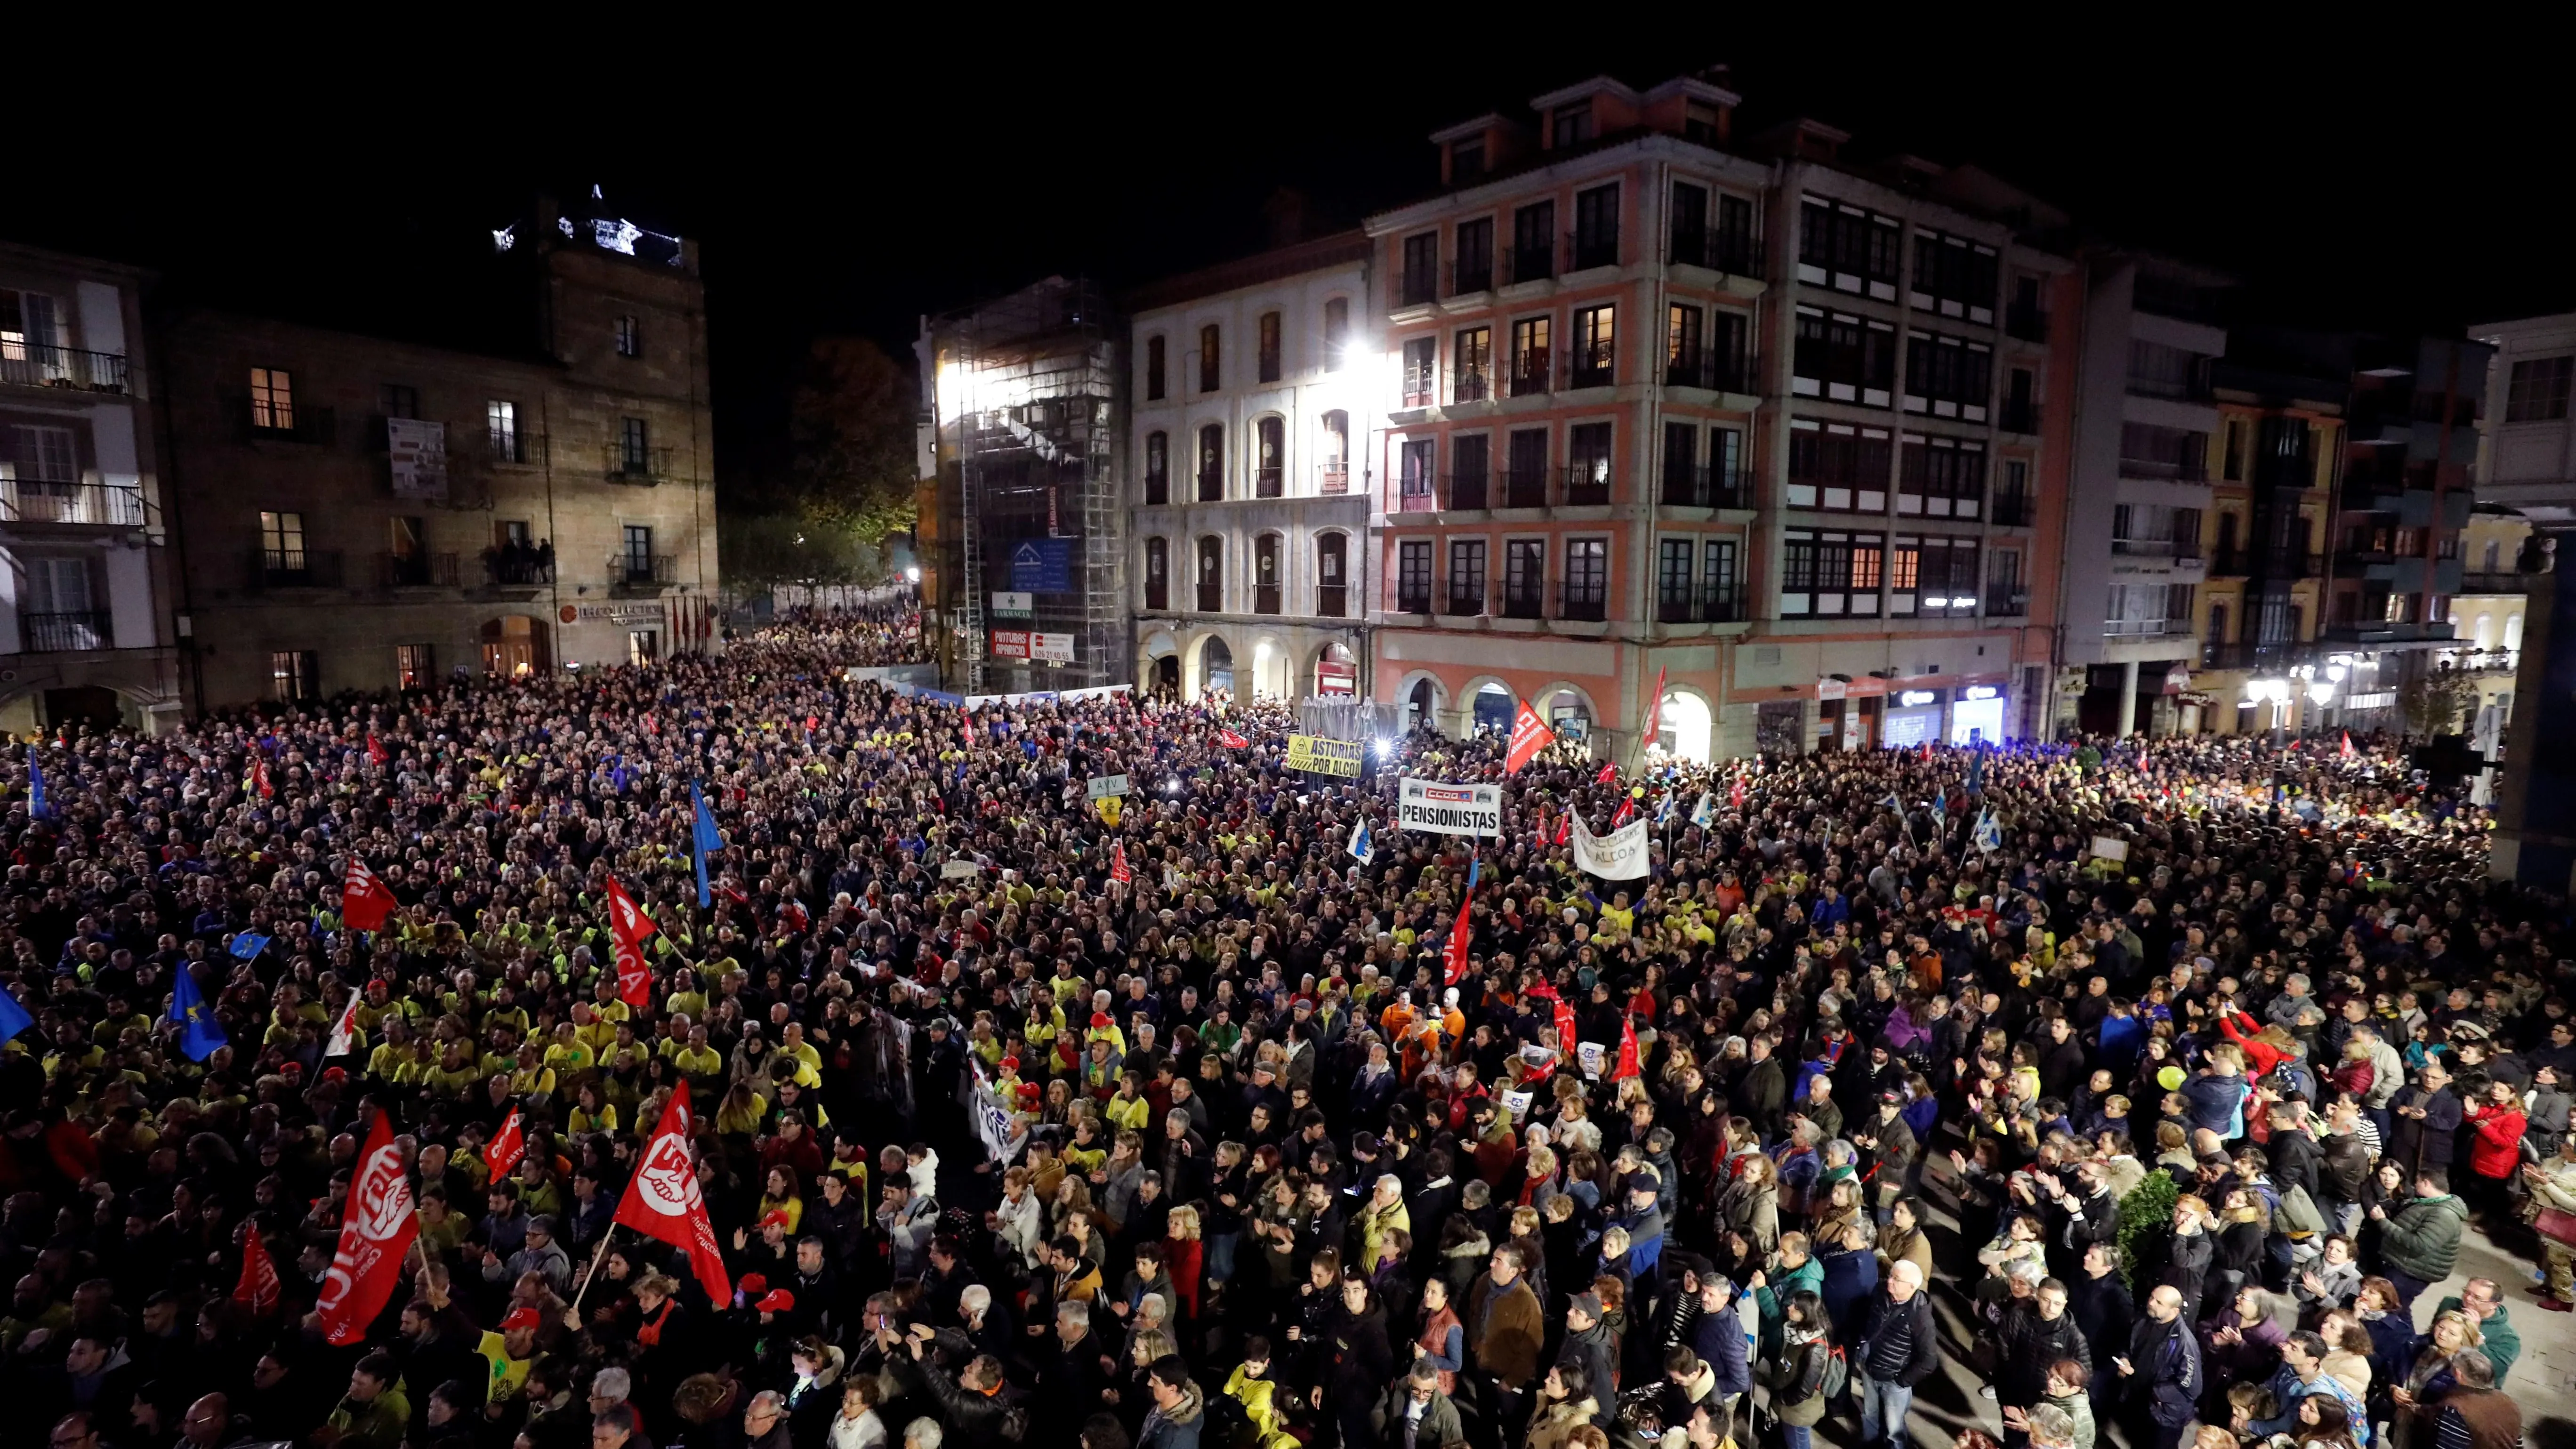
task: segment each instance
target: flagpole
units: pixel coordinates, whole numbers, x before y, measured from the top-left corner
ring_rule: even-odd
[[[602,1237],[568,1311],[577,1316],[578,1310],[588,1288],[596,1279],[600,1265],[611,1242],[617,1224],[612,1220]]]

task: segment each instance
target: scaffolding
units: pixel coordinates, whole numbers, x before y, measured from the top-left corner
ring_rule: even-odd
[[[1118,343],[1104,295],[1088,280],[1052,277],[1010,295],[930,325],[941,462],[955,462],[956,489],[941,488],[941,509],[954,509],[958,589],[949,602],[958,670],[950,682],[974,694],[1056,690],[1126,682],[1130,672],[1125,614],[1125,530],[1115,458],[1120,435]],[[994,594],[1026,594],[1026,616],[996,617]],[[996,632],[1005,632],[1005,653],[995,653]],[[1071,659],[1044,657],[1061,653],[1069,635]]]

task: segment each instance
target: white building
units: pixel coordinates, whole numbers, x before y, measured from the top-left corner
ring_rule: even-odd
[[[0,565],[0,728],[14,732],[81,720],[155,730],[176,722],[183,707],[168,610],[167,528],[150,414],[153,379],[144,366],[141,295],[149,275],[130,268],[18,246],[0,245]]]
[[[1241,698],[1352,694],[1367,677],[1370,491],[1365,466],[1378,348],[1367,299],[1368,239],[1355,230],[1284,247],[1153,285],[1130,298],[1129,485],[1136,673],[1140,685],[1190,698],[1219,689]]]

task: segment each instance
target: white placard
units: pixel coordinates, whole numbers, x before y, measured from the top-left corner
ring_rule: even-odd
[[[1502,832],[1500,786],[1488,784],[1454,784],[1405,777],[1400,783],[1398,826],[1402,830],[1499,838]]]
[[[1578,815],[1571,822],[1571,834],[1576,862],[1580,870],[1609,880],[1640,879],[1649,875],[1647,820],[1641,817],[1604,836],[1593,836]]]
[[[401,498],[444,499],[448,493],[448,475],[443,422],[400,418],[385,419],[392,493]]]
[[[1586,1077],[1596,1078],[1600,1075],[1606,1054],[1604,1044],[1590,1042],[1579,1042],[1577,1048],[1580,1067]]]
[[[2090,853],[2097,858],[2120,862],[2125,862],[2128,858],[2129,846],[2124,839],[2108,836],[2096,836],[2091,839]]]
[[[981,868],[977,861],[969,860],[950,860],[941,865],[941,875],[943,879],[954,880],[972,877],[978,874]]]
[[[1104,798],[1128,795],[1130,791],[1129,775],[1124,774],[1090,777],[1088,781],[1088,799],[1095,801]]]
[[[1526,1120],[1534,1099],[1534,1093],[1526,1090],[1507,1091],[1502,1094],[1502,1101],[1505,1109],[1511,1113],[1515,1121]]]

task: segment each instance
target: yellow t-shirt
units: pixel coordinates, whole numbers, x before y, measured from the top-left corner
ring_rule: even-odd
[[[533,1366],[533,1359],[513,1359],[508,1356],[505,1336],[499,1333],[485,1332],[480,1337],[477,1350],[487,1359],[487,1401],[496,1403],[519,1396]]]

